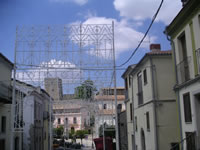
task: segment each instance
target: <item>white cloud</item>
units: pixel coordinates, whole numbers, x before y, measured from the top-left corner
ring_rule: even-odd
[[[83,17],[81,18],[87,19],[92,17],[96,17],[97,15],[96,11],[94,10],[88,10],[84,12],[79,12],[78,11],[77,16]]]
[[[79,81],[81,77],[82,73],[82,71],[73,64],[69,62],[65,62],[60,60],[56,61],[57,60],[53,59],[48,62],[43,62],[38,66],[34,67],[33,69],[29,69],[25,71],[19,71],[16,73],[16,77],[18,80],[33,84],[33,85],[42,86],[45,78],[49,77],[50,78],[55,78],[57,77],[62,79],[63,83],[70,83]]]
[[[87,3],[89,1],[87,0],[49,0],[52,2],[67,3],[69,2],[74,3],[75,3],[79,5],[83,5]]]
[[[114,3],[115,9],[119,11],[120,12],[120,16],[131,19],[139,21],[144,21],[145,19],[152,18],[156,11],[161,1],[162,0],[114,0]],[[180,0],[165,0],[161,9],[157,17],[156,21],[161,21],[165,23],[165,24],[169,24],[176,15],[181,8],[182,3],[181,2]]]
[[[129,25],[129,24],[126,19],[119,21],[116,20],[116,19],[101,17],[90,17],[92,18],[88,18],[85,22],[82,23],[87,24],[111,24],[113,20],[114,21],[115,29],[115,43],[116,57],[118,57],[122,52],[134,49],[138,44],[140,40],[141,40],[144,35],[142,32],[137,31]],[[143,48],[148,48],[149,44],[145,43],[140,46]],[[156,38],[157,37],[152,36],[151,38],[151,42],[154,42]]]

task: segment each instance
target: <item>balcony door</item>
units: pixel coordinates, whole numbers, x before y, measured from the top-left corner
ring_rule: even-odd
[[[142,80],[142,76],[141,72],[137,74],[138,86],[138,105],[144,104],[143,103],[143,91]]]
[[[182,75],[183,81],[184,82],[190,79],[189,66],[189,61],[187,53],[186,39],[185,34],[184,32],[179,38],[179,46],[180,52],[179,50],[180,64],[180,71]]]

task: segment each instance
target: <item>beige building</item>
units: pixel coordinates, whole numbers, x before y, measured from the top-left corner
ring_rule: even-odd
[[[123,76],[125,80],[125,86],[128,92],[127,97],[126,103],[127,109],[128,143],[128,147],[130,150],[134,149],[143,150],[168,150],[179,141],[178,134],[178,128],[176,103],[175,94],[173,90],[173,86],[175,81],[174,74],[172,66],[172,60],[171,51],[160,51],[160,44],[151,44],[150,46],[151,52],[147,53],[139,62],[137,65],[133,65],[129,67]]]
[[[46,78],[44,79],[45,89],[55,101],[58,100],[62,100],[63,96],[62,81],[60,78]]]
[[[53,111],[55,119],[53,124],[54,128],[56,128],[60,126],[62,126],[66,127],[68,131],[72,129],[77,130],[85,129],[88,125],[89,127],[90,119],[90,114],[89,107],[90,103],[87,101],[80,99],[71,99],[69,100],[55,101],[53,104]]]
[[[125,102],[126,114],[126,118],[127,124],[126,122],[127,128],[127,133],[128,147],[127,145],[128,149],[129,150],[133,150],[134,144],[134,129],[133,120],[134,122],[133,117],[133,94],[132,90],[133,88],[133,84],[131,84],[132,80],[132,78],[130,74],[133,69],[136,65],[130,65],[123,74],[122,77],[125,81]]]
[[[176,93],[179,104],[179,116],[180,126],[181,140],[180,145],[183,145],[184,150],[196,149],[200,149],[200,89],[200,4],[199,0],[185,0],[183,3],[183,7],[178,14],[171,23],[166,29],[165,33],[169,36],[171,41],[173,52],[174,62],[174,66],[176,73],[176,83],[174,89]]]
[[[102,88],[99,93],[99,94],[95,96],[95,101],[94,99],[95,107],[97,108],[95,111],[95,136],[98,137],[99,133],[99,127],[105,123],[108,125],[115,125],[115,101],[114,88]],[[124,91],[125,91],[123,87],[118,87],[116,88],[117,92],[117,99],[118,105],[120,104],[122,108],[122,111],[125,110],[125,106],[124,101],[125,100]]]

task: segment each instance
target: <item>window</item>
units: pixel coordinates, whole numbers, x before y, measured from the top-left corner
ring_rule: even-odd
[[[186,46],[187,48],[186,44],[186,40],[185,33],[182,33],[180,37],[178,38],[179,40],[180,45],[179,43],[181,51],[180,52],[180,59],[181,61],[185,59],[187,56],[187,50]]]
[[[58,124],[62,123],[61,122],[61,119],[59,117],[58,119]]]
[[[126,77],[125,80],[125,88],[127,91],[128,87],[128,83],[126,82],[128,82]]]
[[[132,104],[131,102],[130,105],[130,120],[134,119],[131,117],[133,117]]]
[[[19,150],[19,137],[15,137],[15,147],[14,145],[15,150]]]
[[[77,122],[77,118],[75,116],[73,119],[73,123],[76,124]]]
[[[129,88],[131,85],[131,76],[129,76]]]
[[[183,95],[184,110],[185,120],[185,122],[192,122],[191,107],[190,99],[190,95],[191,94],[187,93]]]
[[[103,109],[107,109],[107,105],[105,104],[103,104]]]
[[[196,146],[194,145],[196,145],[195,142],[195,133],[191,132],[187,132],[185,133],[186,135],[186,144],[187,150],[196,150]]]
[[[137,126],[137,117],[135,117],[135,130],[136,132],[138,127]]]
[[[2,116],[1,121],[1,132],[4,133],[6,132],[6,117],[4,116]]]
[[[143,72],[144,85],[147,84],[147,73],[146,68]]]
[[[190,79],[189,64],[190,61],[187,55],[186,37],[184,31],[178,39],[179,41],[179,47],[180,51],[179,52],[180,62],[177,69],[179,70],[182,80],[182,82],[184,82]]]
[[[86,122],[86,118],[84,118],[84,126],[88,125],[87,124]]]
[[[146,119],[147,127],[147,131],[150,131],[150,125],[149,112],[146,112]]]
[[[65,124],[68,124],[68,118],[65,118]]]
[[[144,104],[143,103],[143,95],[142,82],[142,76],[140,71],[137,76],[138,84],[138,105]]]

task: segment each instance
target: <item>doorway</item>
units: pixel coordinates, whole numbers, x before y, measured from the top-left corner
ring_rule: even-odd
[[[200,147],[200,108],[199,110],[200,106],[200,93],[199,93],[195,95],[194,94],[195,102],[195,114],[196,118],[197,132],[196,131],[197,135],[196,140],[197,144],[196,142],[198,150]]]

